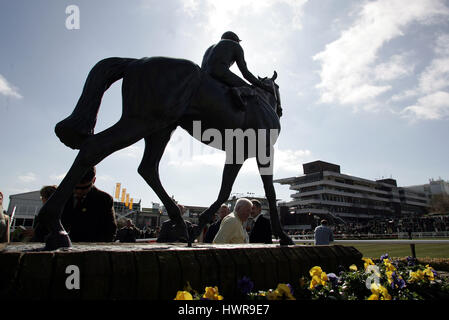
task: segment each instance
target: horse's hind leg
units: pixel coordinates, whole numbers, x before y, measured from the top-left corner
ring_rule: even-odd
[[[82,178],[89,168],[96,165],[107,156],[118,150],[126,147],[136,142],[148,134],[148,127],[140,120],[122,119],[111,127],[103,131],[88,138],[83,144],[72,166],[55,192],[48,201],[44,204],[39,213],[39,221],[47,225],[50,230],[50,236],[46,241],[46,249],[53,250],[62,247],[70,247],[70,242],[60,221],[63,209],[66,202],[72,195],[74,187]]]
[[[186,242],[189,240],[185,222],[182,218],[179,208],[171,197],[166,192],[161,183],[159,176],[159,162],[170,139],[172,131],[176,128],[170,127],[145,137],[145,149],[143,158],[140,165],[139,164],[138,172],[153,190],[163,203],[171,220],[176,223],[176,229],[179,239]]]

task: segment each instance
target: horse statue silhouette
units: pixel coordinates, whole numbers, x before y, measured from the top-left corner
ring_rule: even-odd
[[[138,168],[138,172],[162,201],[171,220],[175,222],[175,229],[180,239],[190,243],[198,236],[205,225],[209,222],[222,203],[228,200],[236,177],[245,160],[252,157],[256,158],[269,207],[273,235],[279,238],[281,246],[294,244],[289,236],[282,230],[277,211],[275,190],[273,184],[273,146],[280,131],[279,118],[282,114],[278,86],[274,82],[277,76],[275,71],[272,78],[258,78],[273,87],[273,93],[259,88],[252,89],[253,94],[247,97],[246,109],[236,107],[234,97],[229,88],[203,72],[199,66],[188,60],[163,57],[154,57],[138,59],[113,57],[99,61],[90,71],[78,102],[72,114],[55,126],[55,133],[66,146],[79,151],[71,167],[55,192],[39,211],[39,221],[50,230],[44,249],[53,250],[71,246],[71,241],[60,221],[65,202],[72,196],[73,189],[90,167],[95,166],[112,153],[127,147],[144,138],[145,148],[142,161]],[[179,125],[195,138],[208,145],[227,152],[224,166],[220,191],[216,201],[200,215],[198,224],[190,238],[178,207],[162,186],[158,170],[160,160],[173,132]],[[115,81],[122,79],[122,115],[118,122],[104,131],[93,134],[103,94]],[[232,138],[222,140],[219,135]]]

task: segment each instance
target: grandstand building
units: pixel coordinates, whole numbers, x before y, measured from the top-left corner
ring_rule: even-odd
[[[419,216],[427,212],[428,206],[428,198],[425,194],[398,186],[395,179],[370,180],[340,173],[340,166],[322,161],[316,161],[303,164],[303,176],[278,179],[273,182],[289,186],[295,193],[290,196],[294,199],[282,205],[287,206],[290,214],[299,215],[296,220],[305,220],[300,217],[314,216],[318,218],[327,218],[334,223],[353,221],[358,221],[362,219],[385,218]]]
[[[446,194],[444,195],[449,195],[449,182],[445,181],[440,178],[439,180],[430,179],[428,184],[419,185],[403,187],[409,190],[426,194],[426,196],[430,199],[432,196],[437,195]]]

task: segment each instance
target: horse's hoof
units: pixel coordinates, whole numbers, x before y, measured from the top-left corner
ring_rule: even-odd
[[[193,243],[195,240],[201,233],[202,228],[201,228],[198,226],[194,226],[191,230],[189,239],[189,243]]]
[[[45,240],[45,245],[44,250],[51,251],[56,250],[62,248],[71,248],[72,244],[67,232],[63,231],[61,231],[57,233],[52,233],[47,236]]]
[[[279,245],[280,244],[282,246],[294,245],[294,243],[292,239],[287,235],[286,234],[282,234],[280,237]]]

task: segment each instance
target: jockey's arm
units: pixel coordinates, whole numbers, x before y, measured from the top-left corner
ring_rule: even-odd
[[[238,67],[242,74],[244,78],[252,84],[267,91],[272,92],[273,90],[272,88],[268,87],[258,79],[248,70],[246,62],[244,58],[243,48],[242,50],[241,46],[237,52],[236,61]]]
[[[236,59],[236,63],[244,78],[252,84],[258,87],[263,88],[263,83],[258,79],[248,70],[246,62],[244,58],[243,48],[242,50],[241,47],[237,50]]]

